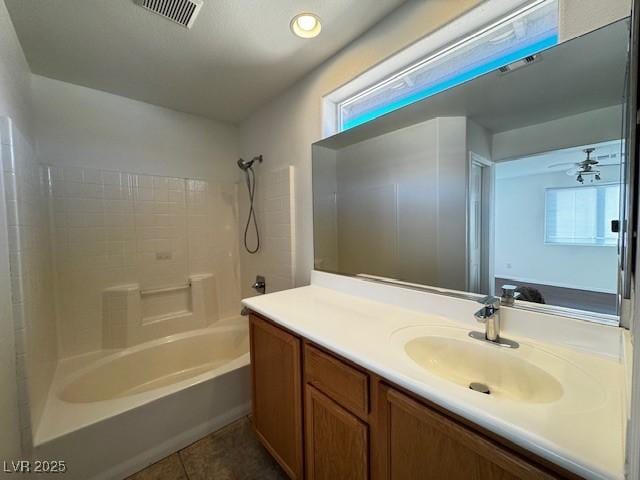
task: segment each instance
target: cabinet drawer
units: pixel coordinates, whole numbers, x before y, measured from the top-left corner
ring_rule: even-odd
[[[366,419],[369,410],[368,387],[368,375],[338,359],[308,344],[304,344],[304,365],[306,382],[324,393],[348,410],[362,418]]]

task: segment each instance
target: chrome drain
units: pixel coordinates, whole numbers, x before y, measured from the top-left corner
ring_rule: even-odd
[[[469,388],[474,391],[485,394],[489,395],[491,393],[489,387],[485,384],[477,382],[472,382],[469,384]]]

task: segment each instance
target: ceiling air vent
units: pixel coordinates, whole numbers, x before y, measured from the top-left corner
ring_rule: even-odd
[[[144,8],[149,10],[166,18],[187,28],[191,28],[203,4],[203,0],[138,0],[138,4]]]
[[[499,70],[502,73],[507,73],[518,69],[531,64],[539,60],[540,56],[537,54],[529,56],[522,59],[504,66],[500,67]]]

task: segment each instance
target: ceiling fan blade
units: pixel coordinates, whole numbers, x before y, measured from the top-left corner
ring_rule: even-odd
[[[548,167],[546,168],[551,168],[567,166],[572,166],[574,167],[579,165],[578,163],[574,162],[562,162],[564,163],[559,163],[546,166]]]
[[[572,169],[568,169],[565,173],[569,176],[573,176],[577,175],[580,170],[579,168],[570,168]]]

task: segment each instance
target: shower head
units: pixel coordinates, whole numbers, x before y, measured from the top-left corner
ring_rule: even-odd
[[[263,160],[262,155],[259,155],[250,160],[245,160],[241,158],[237,161],[238,166],[241,170],[246,171],[251,168],[255,161],[258,161],[260,164]]]

